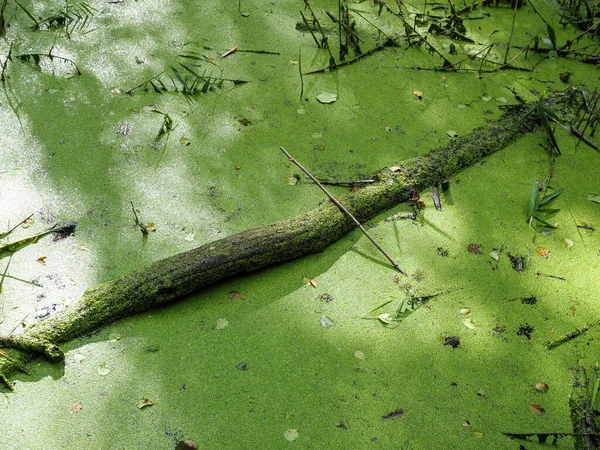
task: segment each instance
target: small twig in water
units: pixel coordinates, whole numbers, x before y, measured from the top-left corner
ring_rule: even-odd
[[[352,220],[365,235],[377,248],[390,262],[398,271],[404,275],[407,275],[399,266],[392,257],[387,254],[383,249],[352,214],[331,194],[329,192],[314,176],[305,168],[284,148],[280,147],[281,151],[288,157],[288,159],[304,172],[311,180],[317,184],[320,188],[338,208]]]

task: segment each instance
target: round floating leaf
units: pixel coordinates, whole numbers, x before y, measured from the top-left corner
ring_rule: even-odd
[[[317,100],[321,103],[325,104],[329,104],[334,102],[337,101],[337,95],[332,93],[324,93],[326,92],[322,93],[317,96]]]
[[[224,318],[220,318],[216,320],[215,325],[215,329],[220,330],[222,330],[228,327],[229,324],[227,319]]]
[[[285,439],[291,442],[295,441],[299,436],[298,430],[294,429],[287,429],[284,433],[284,435]]]
[[[458,136],[458,132],[457,132],[453,130],[450,130],[445,133],[451,138],[454,138]]]

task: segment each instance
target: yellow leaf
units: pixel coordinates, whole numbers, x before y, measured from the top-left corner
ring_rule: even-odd
[[[284,434],[285,439],[291,442],[295,441],[299,436],[298,430],[294,429],[289,429],[285,431]]]
[[[154,405],[154,402],[151,400],[147,399],[143,399],[138,402],[137,406],[139,409],[143,409],[142,408]]]
[[[463,320],[463,323],[467,328],[472,329],[476,328],[476,326],[469,318]]]
[[[359,359],[366,360],[367,358],[365,354],[360,350],[355,350],[354,352],[354,356]]]
[[[390,324],[393,320],[392,316],[390,314],[386,313],[378,315],[379,322],[380,321],[385,324]]]

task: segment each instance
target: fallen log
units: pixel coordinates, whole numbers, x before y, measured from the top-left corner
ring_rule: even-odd
[[[77,304],[22,330],[20,334],[0,337],[0,380],[10,387],[7,377],[24,366],[33,354],[39,353],[54,361],[64,360],[64,353],[58,345],[122,318],[181,298],[228,277],[319,252],[354,229],[356,225],[333,203],[325,201],[314,209],[291,219],[238,233],[156,262],[143,269],[88,289]],[[514,142],[525,133],[535,130],[536,119],[535,112],[538,103],[518,105],[507,109],[500,119],[487,126],[476,129],[469,135],[452,140],[447,146],[433,150],[423,156],[380,170],[373,178],[375,182],[345,196],[340,202],[361,222],[365,222],[386,210],[410,199],[414,193],[440,182]],[[544,99],[544,106],[551,109],[568,124],[572,122],[581,98],[579,91],[571,89]]]

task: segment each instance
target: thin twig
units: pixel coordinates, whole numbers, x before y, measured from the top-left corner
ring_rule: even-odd
[[[398,271],[404,275],[407,275],[399,266],[392,257],[387,254],[383,249],[352,214],[331,194],[329,192],[314,176],[295,159],[293,157],[284,147],[280,147],[281,151],[287,156],[289,160],[305,173],[312,181],[320,187],[320,188],[339,209],[350,218],[365,235],[377,248],[390,262]]]
[[[507,44],[507,46],[504,58],[504,63],[502,64],[506,65],[507,63],[508,55],[510,50],[510,46],[512,39],[514,31],[516,18],[517,8],[520,2],[516,1],[515,2],[515,7],[514,7],[512,23],[511,31]]]
[[[300,97],[300,101],[302,101],[304,93],[304,87],[302,70],[301,65],[301,50],[299,47],[298,62],[299,72],[301,87]]]
[[[20,222],[12,228],[6,232],[0,233],[0,238],[3,238],[7,236],[13,231],[28,220],[34,215],[32,214]]]

